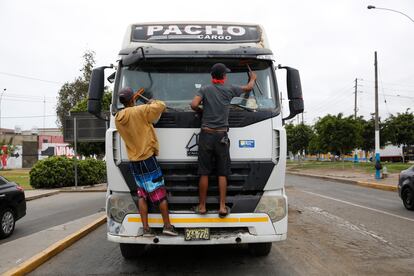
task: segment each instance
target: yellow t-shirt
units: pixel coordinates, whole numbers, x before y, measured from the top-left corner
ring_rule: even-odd
[[[138,106],[130,107],[124,109],[118,112],[115,117],[115,124],[118,131],[125,143],[129,160],[134,161],[139,161],[144,160],[154,155],[158,155],[159,149],[159,145],[153,125],[153,122],[157,121],[166,107],[165,103],[158,100],[156,100],[151,103]]]

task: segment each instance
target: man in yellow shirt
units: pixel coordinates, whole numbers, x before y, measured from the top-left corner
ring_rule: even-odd
[[[130,169],[138,186],[139,208],[144,230],[142,236],[150,237],[155,235],[148,223],[148,209],[147,200],[158,205],[161,212],[164,223],[163,234],[177,237],[178,233],[170,222],[166,192],[164,181],[161,169],[155,157],[159,151],[159,146],[153,125],[160,117],[166,106],[164,102],[157,100],[150,100],[146,104],[135,106],[139,93],[134,93],[131,88],[127,87],[119,90],[119,100],[126,107],[115,115],[115,124],[118,131],[125,143],[130,164]]]

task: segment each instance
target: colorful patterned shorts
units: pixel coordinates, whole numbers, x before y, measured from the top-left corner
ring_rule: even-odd
[[[155,157],[153,156],[145,160],[130,162],[130,168],[133,175],[136,183],[138,187],[138,196],[147,200],[148,199],[154,203],[159,203],[166,198],[166,191],[163,177],[161,169]]]
[[[161,187],[157,189],[150,193],[147,193],[144,189],[140,188],[138,188],[137,193],[139,198],[144,198],[142,199],[148,200],[149,199],[153,204],[157,204],[161,203],[165,198],[166,200],[166,195],[167,195],[165,187]]]

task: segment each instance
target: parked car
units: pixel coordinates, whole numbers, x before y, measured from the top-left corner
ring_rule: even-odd
[[[400,172],[399,178],[398,189],[399,196],[400,196],[406,209],[410,210],[414,210],[414,166]]]
[[[25,216],[26,212],[26,204],[25,195],[22,187],[13,182],[8,181],[5,177],[0,176],[0,238],[5,238],[9,236],[13,233],[16,221]]]

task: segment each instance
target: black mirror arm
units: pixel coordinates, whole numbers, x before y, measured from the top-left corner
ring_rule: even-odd
[[[107,116],[105,117],[101,115],[103,114],[93,114],[95,117],[101,120],[108,122],[110,121],[108,117]]]

